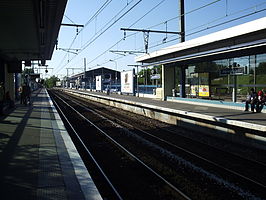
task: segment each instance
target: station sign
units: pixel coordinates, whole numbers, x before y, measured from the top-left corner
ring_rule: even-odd
[[[56,81],[56,87],[61,87],[62,84],[61,81]]]
[[[161,78],[160,74],[154,74],[150,76],[151,80],[159,80]]]
[[[225,68],[220,70],[220,74],[223,75],[240,75],[244,74],[244,68],[242,67],[237,67],[235,68]]]

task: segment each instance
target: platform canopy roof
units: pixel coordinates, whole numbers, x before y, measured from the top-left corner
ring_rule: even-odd
[[[66,6],[67,0],[0,0],[0,25],[1,29],[0,34],[0,58],[7,60],[39,60],[43,61],[51,59],[52,54],[56,43],[61,23]]]
[[[135,62],[142,62],[144,66],[149,65],[153,65],[175,63],[184,64],[207,61],[227,58],[238,57],[242,56],[255,54],[260,53],[266,53],[266,17],[252,21],[220,31],[197,38],[190,40],[150,53],[140,56],[136,57]]]

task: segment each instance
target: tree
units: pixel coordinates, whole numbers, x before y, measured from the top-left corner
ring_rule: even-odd
[[[50,78],[46,79],[45,79],[44,83],[45,87],[50,88],[55,87],[56,86],[56,82],[61,80],[59,78],[55,76],[51,76]]]
[[[260,63],[259,63],[258,67],[256,69],[256,74],[261,74],[259,75],[264,74],[266,73],[266,62],[262,62]]]
[[[158,66],[153,66],[152,68],[148,67],[150,68],[144,68],[139,71],[138,76],[139,77],[138,80],[139,85],[146,85],[144,84],[151,85],[152,83],[152,82],[151,78],[150,78],[152,74],[160,74],[161,76],[162,66],[160,65]],[[161,84],[161,80],[162,79],[158,80],[158,84]]]

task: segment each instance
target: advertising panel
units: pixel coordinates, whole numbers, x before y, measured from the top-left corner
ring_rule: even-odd
[[[209,97],[210,96],[209,87],[209,73],[198,73],[199,79],[199,96],[205,97]]]
[[[102,89],[102,76],[100,75],[98,76],[96,76],[96,89],[97,91],[101,91]]]
[[[199,96],[205,97],[209,97],[210,96],[209,89],[209,85],[199,85]]]
[[[134,75],[133,70],[129,71],[125,71],[121,72],[121,92],[124,93],[133,93],[134,91],[134,86],[133,88],[134,84],[133,85],[134,81]]]

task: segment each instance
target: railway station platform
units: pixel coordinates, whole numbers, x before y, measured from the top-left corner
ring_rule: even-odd
[[[4,115],[0,116],[0,196],[2,200],[9,199],[32,200],[41,199],[50,200],[54,199],[97,200],[102,199],[87,170],[67,132],[46,90],[44,89],[38,89],[32,93],[32,105],[22,105],[17,102],[14,109],[10,109],[5,111]]]
[[[266,113],[260,113],[244,112],[244,102],[242,107],[233,108],[232,106],[226,106],[220,107],[213,105],[183,100],[182,102],[164,101],[156,99],[126,95],[113,94],[107,95],[106,93],[89,91],[82,90],[64,89],[66,92],[75,94],[89,99],[136,113],[171,124],[202,132],[209,134],[214,134],[220,137],[245,144],[255,146],[266,150]]]

